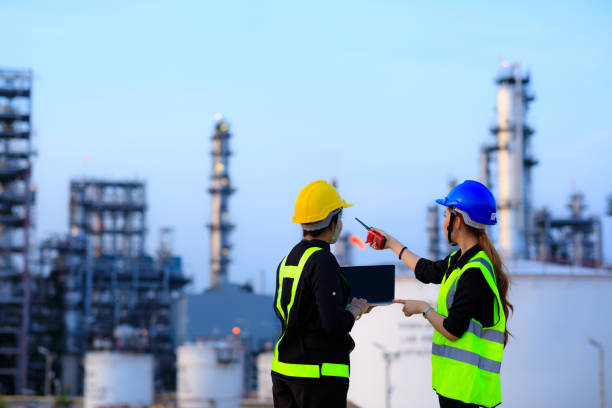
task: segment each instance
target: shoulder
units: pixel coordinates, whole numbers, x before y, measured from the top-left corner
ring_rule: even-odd
[[[327,280],[338,274],[329,272],[339,272],[339,265],[334,255],[330,251],[323,249],[314,252],[310,257],[305,265],[303,273],[307,278],[316,281],[323,279]]]
[[[446,263],[447,261],[447,266],[450,266],[456,264],[456,263],[459,259],[461,256],[460,250],[458,249],[449,254],[445,259]]]
[[[315,251],[311,256],[309,261],[313,264],[320,266],[340,267],[333,253],[332,254],[329,250],[321,249]]]
[[[466,270],[460,276],[457,284],[463,287],[469,287],[477,289],[483,288],[487,288],[490,290],[489,286],[484,276],[482,270],[477,266],[466,268]]]

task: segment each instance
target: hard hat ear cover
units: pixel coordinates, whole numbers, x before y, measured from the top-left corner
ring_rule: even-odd
[[[320,221],[312,223],[302,223],[303,230],[308,231],[314,231],[322,229],[327,227],[330,225],[333,218],[338,213],[340,217],[342,213],[341,207],[329,213],[329,215],[324,219]]]

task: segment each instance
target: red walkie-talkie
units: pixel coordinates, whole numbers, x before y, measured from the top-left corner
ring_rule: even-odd
[[[366,243],[372,243],[375,250],[376,249],[384,249],[386,242],[386,238],[380,234],[376,233],[372,228],[368,226],[356,217],[354,218],[369,231],[366,239]]]

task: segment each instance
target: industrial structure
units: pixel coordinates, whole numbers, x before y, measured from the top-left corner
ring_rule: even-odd
[[[440,222],[441,212],[441,208],[438,204],[427,207],[427,225],[426,229],[428,237],[428,259],[438,259],[447,253],[452,252],[451,247],[445,236],[440,234],[441,228]],[[457,184],[457,179],[450,179],[448,185],[448,191],[452,190]],[[443,244],[441,249],[441,242]]]
[[[30,267],[29,263],[31,218],[34,195],[31,186],[32,157],[31,136],[31,111],[32,73],[26,70],[20,71],[1,70],[0,75],[0,393],[20,393],[25,390],[28,364],[28,346],[30,291]]]
[[[154,360],[150,354],[106,351],[92,351],[85,354],[85,384],[83,408],[92,408],[117,406],[128,407],[139,407],[150,406],[154,401]]]
[[[491,129],[491,133],[496,137],[495,143],[483,146],[481,150],[481,181],[496,193],[498,209],[497,245],[505,259],[535,259],[592,266],[602,265],[601,222],[598,217],[584,215],[584,198],[582,194],[576,193],[570,197],[570,217],[554,218],[547,209],[534,210],[531,199],[532,168],[538,163],[531,151],[531,138],[535,131],[527,123],[527,113],[534,96],[530,90],[530,76],[522,74],[518,64],[509,65],[505,63],[496,81],[498,88],[497,92],[496,123]]]
[[[160,391],[174,389],[174,350],[170,320],[170,306],[173,299],[177,299],[188,281],[183,275],[180,258],[172,254],[168,244],[163,239],[156,258],[145,253],[147,203],[144,183],[139,181],[73,180],[70,185],[69,235],[49,238],[40,245],[41,274],[48,282],[39,290],[42,297],[51,292],[56,301],[48,304],[49,313],[59,316],[60,327],[53,330],[57,337],[44,346],[57,356],[55,367],[63,389],[76,393],[83,392],[83,355],[90,350],[116,350],[150,352],[155,357],[155,388]],[[32,379],[34,387],[41,382],[37,381]],[[36,324],[47,325],[46,320]]]
[[[534,234],[535,258],[541,260],[565,263],[581,264],[587,266],[599,266],[603,264],[602,245],[602,224],[600,218],[595,216],[585,216],[584,211],[585,207],[583,194],[576,193],[571,196],[568,206],[570,212],[569,216],[561,218],[554,218],[547,209],[542,209],[535,212],[534,217]]]
[[[222,115],[217,114],[215,128],[212,138],[213,142],[212,155],[212,184],[208,191],[212,197],[212,207],[211,222],[208,226],[210,230],[210,274],[212,287],[218,287],[228,281],[228,265],[230,261],[229,252],[231,248],[229,241],[229,233],[234,227],[229,220],[229,198],[236,190],[230,185],[229,167],[229,158],[232,154],[229,147],[229,140],[231,136],[228,125],[223,119]]]
[[[206,407],[225,408],[240,408],[239,402],[244,392],[244,349],[242,343],[234,339],[218,341],[207,341],[185,344],[177,349],[177,381],[176,404],[178,408],[202,408]]]
[[[441,242],[440,234],[439,211],[438,205],[435,205],[427,207],[427,231],[429,239],[428,240],[428,259],[433,259],[431,260],[439,259],[441,255],[440,246],[440,240]]]
[[[84,235],[90,238],[94,256],[137,257],[144,255],[145,243],[146,208],[144,183],[137,181],[73,180],[70,185],[70,207],[69,230],[72,236]]]
[[[534,131],[527,123],[528,104],[535,99],[529,88],[531,76],[522,74],[518,64],[505,64],[496,80],[498,86],[497,95],[497,121],[490,131],[496,138],[495,144],[483,146],[481,153],[481,181],[490,188],[495,187],[498,207],[499,232],[498,245],[503,255],[507,257],[528,257],[529,238],[532,234],[531,211],[531,169],[538,163],[531,154],[530,141]],[[497,164],[497,185],[494,186],[490,163],[495,155]]]
[[[228,200],[234,189],[230,184],[229,161],[229,125],[221,115],[217,115],[212,138],[213,143],[212,154],[212,185],[208,190],[212,198],[212,218],[209,226],[211,247],[210,262],[210,287],[198,294],[185,294],[173,303],[172,312],[172,319],[177,347],[195,341],[213,341],[236,337],[244,346],[244,390],[251,391],[255,389],[257,381],[256,356],[260,351],[270,348],[279,335],[280,325],[271,307],[273,300],[271,296],[255,293],[250,284],[236,284],[229,281],[230,247],[228,236],[233,227],[230,221]]]

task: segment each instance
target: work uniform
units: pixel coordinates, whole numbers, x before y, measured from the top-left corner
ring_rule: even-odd
[[[282,334],[275,346],[272,368],[274,407],[330,407],[346,408],[349,379],[349,354],[355,345],[349,334],[355,320],[353,314],[347,310],[350,293],[349,287],[327,242],[315,239],[300,241],[278,266],[274,310],[282,325]]]
[[[415,277],[425,283],[440,283],[441,287],[438,302],[437,312],[445,317],[443,324],[444,328],[459,340],[451,341],[437,331],[434,332],[432,351],[432,384],[439,396],[441,407],[472,407],[479,406],[492,407],[501,403],[500,369],[504,345],[505,318],[491,262],[479,245],[475,245],[463,254],[459,249],[441,261],[434,262],[421,258],[415,268]]]

